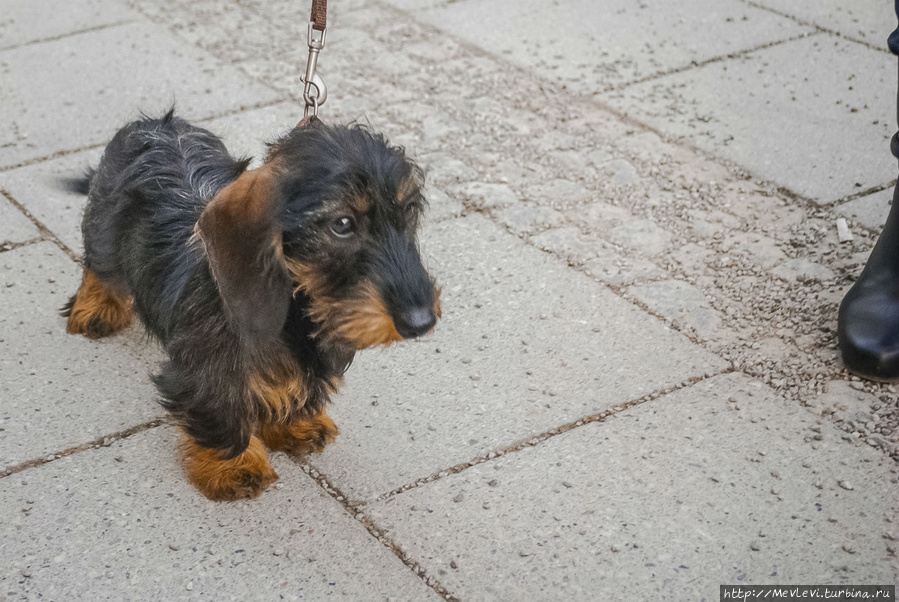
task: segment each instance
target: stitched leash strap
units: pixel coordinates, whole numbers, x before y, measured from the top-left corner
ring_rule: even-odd
[[[304,78],[303,76],[304,88],[303,96],[306,104],[304,112],[304,117],[316,116],[318,112],[318,107],[326,102],[327,90],[323,80],[316,72],[319,53],[325,44],[327,17],[327,0],[312,0],[312,9],[307,34],[307,44],[309,48],[309,52]]]
[[[321,31],[325,30],[327,25],[327,0],[313,0],[312,3],[311,16],[311,20],[314,29]]]

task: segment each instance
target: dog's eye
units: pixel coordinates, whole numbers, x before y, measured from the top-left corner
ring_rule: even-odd
[[[351,236],[355,232],[356,228],[354,220],[350,217],[344,216],[333,221],[330,226],[333,233],[339,237],[344,238]]]

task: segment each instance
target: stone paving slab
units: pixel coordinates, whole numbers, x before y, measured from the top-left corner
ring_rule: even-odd
[[[367,511],[378,527],[460,598],[482,600],[717,599],[719,584],[819,583],[824,584],[892,584],[897,577],[887,551],[897,512],[896,465],[871,449],[844,443],[833,426],[818,424],[810,413],[778,398],[755,381],[738,374],[720,376],[625,411],[601,423],[594,423],[369,506]],[[820,441],[804,442],[811,435],[820,435]]]
[[[334,445],[310,462],[353,501],[366,500],[475,457],[614,406],[694,378],[723,371],[725,363],[588,278],[571,270],[554,258],[522,243],[480,216],[471,216],[431,226],[421,236],[433,274],[445,285],[442,296],[443,316],[433,335],[383,351],[360,352],[347,375],[347,383],[330,411],[343,432]]]
[[[887,189],[846,202],[835,207],[836,213],[853,220],[858,224],[879,233],[883,227],[889,213],[894,191],[892,186]]]
[[[839,0],[752,0],[755,4],[767,7],[784,14],[788,14],[821,27],[833,30],[845,37],[863,41],[886,50],[886,38],[895,26],[896,16],[891,3],[878,0],[854,0],[850,3]]]
[[[293,102],[284,102],[271,106],[242,112],[196,123],[200,126],[221,137],[233,157],[252,157],[251,169],[261,164],[267,152],[266,144],[274,141],[294,127],[303,115],[303,106]]]
[[[120,2],[109,0],[81,0],[76,3],[69,0],[29,0],[25,2],[4,2],[4,14],[0,19],[0,50],[23,44],[60,36],[88,29],[101,27],[133,19],[136,15]]]
[[[383,600],[437,600],[441,599],[323,491],[291,461],[281,454],[271,458],[283,486],[271,488],[258,500],[230,503],[211,503],[194,490],[181,473],[175,453],[177,436],[174,428],[162,426],[114,443],[110,447],[90,450],[4,479],[0,494],[0,574],[0,590],[11,599],[82,600]]]
[[[66,190],[62,183],[63,179],[80,177],[88,168],[97,166],[103,151],[101,147],[29,165],[0,173],[0,187],[57,236],[61,242],[79,256],[83,253],[83,244],[81,231],[81,223],[86,202],[86,196]]]
[[[34,239],[41,235],[37,228],[28,218],[3,196],[0,196],[0,244],[5,243],[16,243],[23,242]]]
[[[581,0],[550,4],[542,0],[522,0],[499,2],[491,0],[469,0],[444,4],[414,13],[416,17],[521,66],[535,69],[540,75],[563,83],[565,87],[583,94],[591,94],[609,87],[639,80],[720,56],[756,47],[814,30],[791,20],[736,0],[693,0],[678,3],[677,17],[655,4],[616,0],[601,2]],[[426,7],[434,3],[426,0],[413,4]],[[398,6],[411,8],[409,1],[399,1]],[[715,36],[700,35],[707,30],[717,31]],[[613,22],[613,28],[601,25]]]
[[[671,279],[635,285],[628,288],[627,292],[657,314],[667,317],[682,331],[693,331],[700,340],[713,340],[727,337],[721,332],[726,330],[723,325],[721,316],[711,305],[701,290],[683,281]]]
[[[122,334],[98,342],[66,334],[64,319],[58,316],[58,310],[77,289],[81,269],[50,242],[40,242],[0,254],[0,350],[0,437],[0,470],[118,432],[163,416],[147,371],[161,358],[158,349],[146,341],[141,328],[134,326]]]
[[[180,43],[168,31],[141,21],[84,33],[45,43],[26,46],[1,52],[3,84],[0,90],[0,103],[4,108],[6,126],[0,132],[0,167],[13,165],[55,153],[105,143],[121,125],[145,111],[152,114],[163,111],[174,103],[182,114],[191,119],[208,117],[277,99],[279,94],[250,79],[235,68],[223,64],[203,51]]]
[[[894,129],[896,73],[895,58],[857,43],[818,34],[793,41],[601,95],[601,99],[630,116],[682,141],[686,139],[711,154],[734,161],[760,176],[824,205],[895,178],[895,159],[889,151],[889,141]],[[865,65],[864,76],[860,76],[859,65]]]

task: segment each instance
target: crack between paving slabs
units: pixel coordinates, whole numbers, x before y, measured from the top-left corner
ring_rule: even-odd
[[[28,469],[53,462],[61,458],[66,457],[91,449],[111,446],[114,442],[125,439],[145,431],[168,423],[167,419],[161,418],[137,425],[124,430],[103,436],[83,444],[77,445],[58,452],[51,453],[44,457],[34,459],[15,465],[0,470],[0,479],[13,475]]]
[[[41,235],[40,238],[13,246],[9,248],[3,248],[2,251],[6,251],[21,247],[34,242],[39,242],[48,241],[53,243],[71,259],[77,263],[79,260],[78,256],[49,229],[8,192],[4,189],[0,187],[0,195],[7,199],[10,203],[35,225]]]
[[[652,401],[679,390],[690,387],[715,377],[736,372],[731,367],[721,371],[694,377],[674,385],[615,405],[609,409],[582,417],[539,434],[526,437],[511,444],[491,451],[451,467],[444,469],[378,496],[374,501],[385,501],[407,491],[418,488],[446,477],[452,474],[458,474],[474,466],[485,463],[499,457],[538,445],[557,436],[592,423],[601,422],[625,412],[629,409]]]
[[[428,573],[424,567],[413,559],[411,555],[384,533],[362,509],[364,502],[350,502],[346,495],[323,474],[304,462],[302,458],[289,458],[295,463],[330,497],[342,507],[347,514],[362,525],[372,537],[396,556],[417,577],[436,593],[449,602],[460,602],[459,598],[451,594],[440,581]]]
[[[647,76],[636,80],[617,85],[608,86],[603,90],[597,90],[594,94],[624,90],[635,85],[649,82],[669,76],[678,74],[712,64],[742,57],[759,51],[822,34],[822,30],[813,32],[805,32],[792,37],[765,43],[754,47],[714,57],[700,61],[692,61],[689,65],[674,68],[664,72]]]
[[[25,47],[50,42],[56,41],[70,37],[102,30],[137,22],[133,18],[114,22],[91,27],[44,38],[29,41],[9,46],[0,47],[0,52],[13,51]]]
[[[6,241],[0,242],[0,253],[10,251],[27,246],[37,243],[47,241],[42,237],[37,237],[24,241],[14,242]]]
[[[894,179],[887,183],[879,185],[872,186],[866,189],[846,196],[838,199],[837,199],[828,205],[835,206],[866,196],[896,187],[897,181],[898,180]]]
[[[885,47],[873,44],[864,40],[847,35],[835,30],[822,26],[810,21],[808,21],[796,16],[750,0],[739,0],[743,3],[758,9],[763,10],[791,20],[800,25],[812,27],[821,32],[836,36],[842,39],[863,45],[871,49],[886,53],[891,54],[889,50]]]

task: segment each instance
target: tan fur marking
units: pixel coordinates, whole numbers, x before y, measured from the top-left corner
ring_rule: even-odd
[[[283,365],[279,365],[266,371],[255,371],[250,373],[247,378],[247,384],[250,395],[265,407],[273,420],[279,420],[287,417],[293,407],[302,405],[305,398],[305,389],[299,367],[294,365],[287,365],[286,361]]]
[[[371,283],[364,283],[354,297],[340,305],[336,316],[332,316],[330,329],[333,334],[345,340],[353,342],[359,349],[401,341],[403,337],[398,333],[383,301]],[[310,311],[310,317],[316,321],[314,313]]]
[[[301,290],[305,293],[312,299],[328,296],[326,284],[328,280],[326,275],[321,274],[312,267],[297,260],[289,257],[285,257],[285,262],[294,287],[295,292]]]
[[[365,281],[349,298],[338,301],[326,292],[326,279],[309,266],[300,262],[287,258],[286,265],[297,290],[301,290],[310,297],[309,317],[321,326],[315,335],[328,339],[337,339],[351,344],[357,349],[389,344],[403,339],[397,331],[384,303],[373,284]]]
[[[286,264],[296,290],[301,290],[310,297],[309,317],[321,326],[316,336],[339,339],[354,345],[357,350],[374,346],[391,344],[402,340],[383,301],[372,283],[366,282],[361,285],[350,298],[339,302],[327,293],[326,278],[307,265],[286,257]],[[437,318],[441,317],[440,288],[434,290],[434,310]]]
[[[217,450],[201,447],[184,433],[180,448],[186,473],[191,483],[211,501],[228,501],[256,497],[278,478],[268,461],[266,453],[261,441],[255,436],[251,437],[248,448],[237,457],[227,460],[222,460]]]
[[[401,205],[405,203],[409,196],[420,189],[420,183],[413,178],[406,178],[400,185],[397,191],[397,203]]]
[[[442,292],[442,288],[436,287],[434,291],[434,311],[435,317],[439,320],[442,316],[442,308],[440,298]],[[433,332],[434,328],[428,332]]]
[[[362,214],[367,213],[371,207],[371,202],[367,195],[361,194],[349,196],[348,200],[350,205],[357,213]]]
[[[131,323],[133,315],[133,301],[131,297],[119,291],[114,287],[104,282],[92,271],[85,269],[81,284],[74,298],[74,302],[68,312],[66,331],[70,334],[82,334],[89,338],[99,338],[113,334],[124,329]]]
[[[310,417],[297,420],[288,424],[263,423],[258,426],[258,435],[269,449],[298,455],[323,451],[324,447],[334,441],[340,431],[326,412],[322,411]]]

